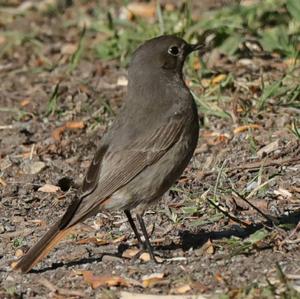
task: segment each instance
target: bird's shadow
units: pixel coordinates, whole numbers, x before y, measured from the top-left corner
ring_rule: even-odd
[[[32,273],[43,273],[50,270],[54,270],[62,267],[66,268],[70,268],[70,267],[82,265],[89,264],[96,262],[101,262],[104,256],[109,256],[119,258],[120,260],[124,260],[127,259],[122,257],[123,252],[130,247],[128,244],[123,243],[118,246],[117,251],[116,253],[106,252],[102,252],[99,256],[93,257],[88,257],[73,261],[67,262],[52,263],[52,265],[51,266],[40,269],[33,269],[29,272]]]
[[[191,248],[195,249],[199,248],[209,240],[216,240],[224,238],[229,238],[233,236],[241,238],[246,238],[263,227],[267,226],[270,227],[271,223],[266,222],[262,222],[257,224],[244,227],[237,225],[232,226],[228,229],[220,231],[206,232],[200,231],[196,233],[192,233],[188,231],[183,231],[179,233],[181,240],[180,244],[175,244],[156,246],[155,247],[156,250],[168,251],[172,250],[181,249],[185,251]],[[68,268],[79,265],[90,264],[94,262],[101,262],[104,256],[109,256],[122,258],[122,254],[129,246],[126,244],[119,244],[118,250],[115,254],[109,253],[101,253],[101,255],[97,257],[91,257],[85,258],[78,260],[65,263],[53,263],[51,266],[36,270],[34,269],[29,272],[33,273],[42,273],[50,270],[54,270],[63,267]],[[277,218],[279,224],[292,224],[296,225],[300,220],[300,210],[295,212],[288,215],[283,215]]]
[[[97,257],[93,257],[85,258],[78,260],[65,263],[61,262],[57,263],[53,263],[51,266],[42,268],[43,269],[33,269],[29,272],[38,274],[46,272],[50,270],[54,270],[62,267],[69,268],[73,266],[77,266],[86,264],[90,264],[94,262],[101,262],[104,255],[116,256],[110,253],[102,253],[101,255]]]
[[[196,249],[200,247],[210,239],[212,240],[216,240],[224,238],[229,238],[233,236],[238,237],[243,239],[248,237],[252,234],[264,227],[268,227],[268,228],[272,229],[273,224],[269,221],[263,222],[247,226],[248,227],[242,227],[238,225],[231,226],[231,228],[220,231],[205,232],[201,231],[196,233],[192,233],[187,231],[180,232],[181,242],[180,246],[174,246],[168,249],[174,249],[181,248],[184,250],[188,250],[191,248]],[[279,216],[276,220],[277,226],[281,224],[290,224],[297,225],[300,221],[300,210],[287,215],[283,215]]]

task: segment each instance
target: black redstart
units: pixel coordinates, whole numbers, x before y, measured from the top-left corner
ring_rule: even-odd
[[[102,210],[123,210],[128,218],[130,224],[139,242],[143,243],[131,214],[131,210],[135,213],[145,239],[145,244],[151,257],[155,261],[153,252],[142,216],[149,205],[157,201],[181,175],[191,158],[197,144],[199,129],[198,115],[196,105],[192,96],[183,79],[182,68],[187,55],[193,51],[202,49],[203,45],[190,45],[180,38],[174,36],[164,35],[147,41],[135,51],[129,67],[128,78],[128,91],[124,104],[110,129],[104,136],[87,172],[81,190],[80,196],[74,199],[62,217],[49,230],[13,267],[26,273],[51,250],[59,241],[73,230],[76,225]]]

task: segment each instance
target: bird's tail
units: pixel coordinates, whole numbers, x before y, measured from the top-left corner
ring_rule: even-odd
[[[16,263],[11,266],[16,270],[19,270],[24,273],[26,273],[31,270],[34,265],[36,264],[52,250],[58,242],[62,239],[74,229],[76,225],[62,229],[60,229],[61,220],[52,226],[46,234]]]

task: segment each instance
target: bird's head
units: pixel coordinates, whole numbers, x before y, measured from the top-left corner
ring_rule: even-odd
[[[171,35],[164,35],[149,40],[147,41],[137,48],[133,55],[129,68],[129,73],[138,72],[147,72],[148,70],[153,73],[156,73],[156,71],[160,71],[177,73],[181,74],[184,62],[186,58],[191,52],[202,49],[204,46],[203,44],[199,44],[193,45],[189,44],[182,39],[178,37]]]

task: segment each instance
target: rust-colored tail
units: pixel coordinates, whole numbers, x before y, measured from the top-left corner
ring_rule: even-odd
[[[52,250],[58,242],[62,239],[74,229],[75,225],[64,229],[60,229],[60,225],[61,221],[56,222],[44,236],[17,262],[13,267],[16,270],[20,270],[21,272],[26,273],[32,269],[32,267],[36,264]]]

